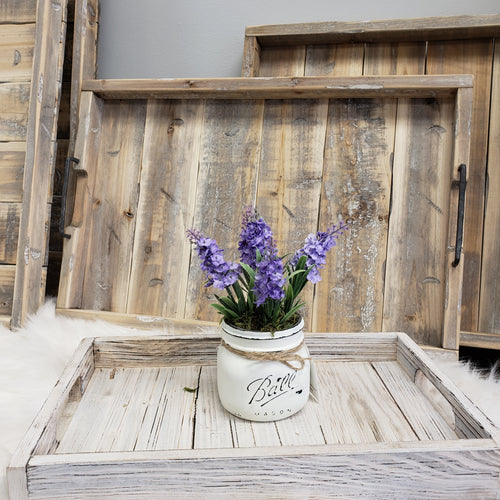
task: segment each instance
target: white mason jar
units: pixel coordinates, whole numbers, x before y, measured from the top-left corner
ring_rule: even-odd
[[[232,327],[224,322],[222,324],[221,344],[218,348],[217,359],[217,382],[220,401],[225,409],[236,416],[244,419],[256,421],[275,421],[291,416],[303,408],[309,398],[310,378],[309,352],[304,343],[303,327],[304,323],[302,318],[297,325],[289,329],[275,332],[246,331]]]

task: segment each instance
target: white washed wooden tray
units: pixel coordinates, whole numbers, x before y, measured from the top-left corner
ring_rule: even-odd
[[[417,345],[403,333],[380,333],[372,334],[313,334],[306,341],[318,367],[319,401],[310,400],[302,412],[276,423],[251,423],[232,416],[221,407],[216,392],[216,349],[220,338],[215,334],[85,339],[28,432],[7,469],[11,499],[42,498],[189,498],[201,494],[209,498],[306,498],[317,497],[416,498],[498,498],[500,459],[499,430],[450,382],[443,377]]]

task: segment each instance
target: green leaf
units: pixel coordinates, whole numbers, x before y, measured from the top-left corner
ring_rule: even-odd
[[[239,315],[231,310],[226,308],[220,304],[214,303],[211,304],[212,308],[213,307],[226,318],[234,318],[238,319]]]

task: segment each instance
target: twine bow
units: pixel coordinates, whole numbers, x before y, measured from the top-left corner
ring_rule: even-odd
[[[294,370],[302,370],[305,365],[305,361],[312,359],[309,357],[305,358],[296,353],[304,346],[304,341],[300,343],[297,347],[287,350],[268,352],[249,352],[236,349],[229,345],[221,338],[221,345],[229,351],[246,359],[262,361],[277,361],[282,363]],[[295,366],[290,362],[293,361],[299,363],[300,367]]]

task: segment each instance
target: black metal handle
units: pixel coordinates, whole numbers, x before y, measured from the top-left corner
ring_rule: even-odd
[[[71,235],[64,232],[65,226],[66,206],[69,178],[69,174],[72,162],[79,165],[79,159],[74,157],[67,157],[66,159],[65,166],[63,182],[62,191],[61,210],[61,214],[59,224],[59,232],[63,238],[71,239]]]
[[[452,264],[453,267],[457,267],[460,261],[463,239],[464,210],[465,206],[465,194],[467,181],[466,180],[466,165],[462,163],[459,167],[460,180],[459,181],[459,197],[458,204],[457,225],[456,240],[455,249],[455,258]]]

